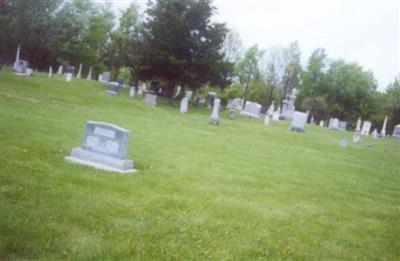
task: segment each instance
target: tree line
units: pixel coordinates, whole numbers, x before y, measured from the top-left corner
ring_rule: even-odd
[[[237,32],[228,29],[226,24],[213,21],[213,15],[216,10],[211,0],[165,0],[149,1],[145,14],[140,14],[135,3],[118,15],[114,13],[110,3],[101,4],[92,0],[37,0],[33,1],[17,0],[2,0],[0,4],[0,62],[4,64],[12,64],[18,43],[22,47],[21,57],[29,62],[31,67],[41,70],[47,70],[49,66],[70,65],[78,67],[81,62],[85,65],[82,73],[87,73],[89,66],[93,67],[94,74],[98,74],[105,70],[111,70],[113,77],[135,78],[163,88],[163,94],[171,98],[178,85],[184,90],[189,88],[197,93],[205,93],[211,89],[216,90],[224,103],[229,99],[241,97],[262,104],[265,111],[273,101],[277,107],[295,88],[299,91],[296,106],[299,110],[308,111],[318,120],[326,120],[333,117],[348,121],[351,127],[359,117],[372,120],[375,127],[381,127],[384,115],[389,115],[389,129],[400,122],[400,76],[397,76],[384,92],[377,91],[376,80],[371,72],[365,70],[358,64],[328,58],[324,49],[318,49],[313,52],[305,66],[301,65],[301,51],[297,42],[264,50],[255,45],[248,48],[244,47]]]

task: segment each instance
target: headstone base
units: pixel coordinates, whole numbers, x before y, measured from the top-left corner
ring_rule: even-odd
[[[133,168],[133,160],[125,160],[111,157],[92,152],[81,148],[73,148],[70,156],[65,157],[65,160],[82,165],[88,166],[107,171],[122,173],[132,173],[138,171]]]
[[[291,127],[290,129],[291,131],[300,132],[304,132],[304,129],[297,127]]]
[[[208,122],[210,125],[219,125],[219,119],[217,118],[210,118]]]

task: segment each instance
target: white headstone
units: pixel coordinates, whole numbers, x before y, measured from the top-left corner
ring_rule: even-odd
[[[210,118],[209,119],[209,124],[214,125],[218,125],[219,123],[219,114],[220,104],[221,100],[219,98],[215,98],[214,101],[213,110]]]
[[[150,93],[146,93],[144,101],[145,103],[150,105],[155,106],[157,103],[157,95],[155,94]]]
[[[18,45],[17,48],[16,58],[14,63],[13,68],[15,70],[17,70],[18,65],[19,67],[20,53],[20,45]]]
[[[320,128],[321,127],[324,127],[324,121],[322,119],[319,123]]]
[[[386,136],[386,128],[388,117],[389,116],[385,116],[385,117],[382,129],[380,135],[382,136]]]
[[[364,121],[362,125],[361,134],[364,135],[369,135],[371,127],[372,123],[371,125],[371,122],[367,121]]]
[[[82,62],[79,67],[78,73],[76,77],[79,79],[81,78],[82,68]]]
[[[361,131],[361,119],[360,117],[357,121],[356,130],[357,131]]]
[[[91,65],[86,79],[88,80],[92,80],[92,68]]]
[[[67,73],[65,74],[66,80],[67,82],[71,82],[73,74],[71,73]]]
[[[304,130],[305,125],[307,121],[308,115],[308,113],[306,113],[295,111],[292,118],[292,121],[290,129],[292,131],[303,132]]]
[[[270,116],[267,112],[265,115],[264,121],[264,125],[267,126],[269,125],[270,120]]]
[[[280,112],[278,107],[278,109],[273,113],[272,118],[272,120],[275,121],[279,121]]]
[[[378,139],[379,137],[379,135],[377,130],[376,127],[372,133],[373,139]]]
[[[337,130],[341,129],[339,127],[339,120],[337,118],[333,118],[330,124],[330,129],[333,130]]]
[[[188,110],[188,97],[183,97],[180,104],[180,112],[183,114],[187,112]]]
[[[60,65],[58,69],[57,74],[62,75],[63,73],[63,65]]]
[[[134,97],[135,95],[135,87],[134,86],[130,86],[129,91],[129,97]]]
[[[48,79],[49,78],[53,77],[52,76],[52,71],[53,73],[52,66],[50,66],[49,69]]]

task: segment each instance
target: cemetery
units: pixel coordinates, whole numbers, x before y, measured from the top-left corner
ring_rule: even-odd
[[[366,66],[368,48],[349,48],[353,54],[364,51],[363,67],[349,57],[329,57],[323,48],[304,47],[295,39],[285,45],[267,46],[256,41],[242,41],[238,32],[214,16],[226,2],[189,0],[123,1],[12,0],[2,3],[0,65],[0,260],[400,260],[400,73],[382,85],[382,70]],[[264,23],[271,15],[270,6],[262,1],[249,1],[249,12],[258,22],[257,11],[262,11],[261,24],[248,27],[261,39],[275,42],[269,24],[285,38],[304,34],[289,33],[286,11],[296,18],[292,4],[282,3],[279,22]],[[305,28],[325,23],[329,16],[313,17],[312,24],[303,23]],[[335,41],[329,28],[323,28],[324,40]],[[340,32],[348,30],[344,22],[331,27]],[[393,39],[373,36],[389,46]],[[229,8],[244,7],[238,0]],[[357,36],[363,36],[359,21]],[[302,44],[317,44],[304,38]],[[253,19],[241,19],[243,26]],[[344,48],[343,44],[336,44],[337,51]],[[377,65],[380,54],[372,57]]]
[[[212,109],[192,106],[182,118],[179,107],[170,107],[165,99],[158,99],[155,108],[143,102],[144,96],[129,97],[129,89],[121,89],[119,96],[111,97],[104,94],[108,87],[102,83],[77,78],[68,83],[63,76],[55,75],[49,80],[46,73],[39,73],[30,78],[17,77],[9,70],[3,69],[0,73],[2,79],[1,96],[1,150],[2,204],[1,208],[2,252],[14,257],[59,259],[67,256],[82,259],[90,257],[120,259],[136,256],[147,259],[178,256],[188,258],[218,258],[224,256],[248,258],[253,255],[264,256],[257,249],[267,250],[273,258],[321,259],[328,257],[335,259],[361,259],[365,257],[394,259],[397,254],[395,228],[399,218],[394,210],[398,196],[400,148],[400,141],[384,138],[372,139],[371,135],[362,137],[361,143],[352,143],[352,132],[344,131],[338,132],[304,123],[304,118],[293,115],[294,121],[271,121],[266,129],[262,122],[239,117],[229,120],[229,109],[219,113],[219,98],[215,99]],[[126,170],[138,170],[130,175],[106,170],[109,166]],[[88,166],[69,163],[64,158],[78,162],[83,159]],[[93,159],[98,160],[103,167],[90,168]],[[125,137],[122,144],[115,144],[113,137]],[[107,144],[108,152],[104,154],[101,144]],[[326,248],[340,249],[340,251],[326,252]],[[290,126],[296,130],[305,131],[300,133],[289,131]],[[400,127],[397,125],[395,135],[399,135]],[[382,253],[380,247],[388,250]],[[147,98],[152,105],[154,100]]]

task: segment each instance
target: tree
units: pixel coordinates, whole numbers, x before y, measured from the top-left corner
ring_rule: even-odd
[[[132,59],[131,63],[140,79],[147,80],[159,80],[166,83],[167,92],[172,96],[172,91],[176,84],[195,89],[206,83],[218,85],[224,87],[230,83],[228,79],[232,70],[232,64],[226,61],[221,49],[227,31],[225,24],[212,22],[211,18],[214,11],[210,0],[160,0],[155,3],[149,1],[147,12],[147,18],[140,33],[140,37],[135,46],[136,54]]]
[[[300,63],[300,59],[301,53],[297,42],[293,42],[288,47],[283,49],[282,59],[284,67],[281,84],[281,106],[283,105],[282,101],[291,93],[293,89],[298,87],[299,85],[300,74],[302,70],[301,64]]]
[[[14,61],[18,43],[21,45],[21,58],[29,61],[32,68],[46,68],[54,59],[56,53],[53,48],[54,24],[56,12],[64,0],[38,0],[34,1],[16,0],[4,0],[0,2],[0,52],[5,62],[10,63]]]
[[[105,50],[104,58],[104,62],[108,68],[112,68],[114,72],[115,77],[117,77],[121,67],[129,65],[129,61],[131,57],[135,55],[133,46],[138,38],[139,22],[139,18],[137,6],[135,4],[131,4],[122,14],[119,20],[119,25],[117,29],[111,33],[110,40],[107,44]],[[132,72],[133,74],[133,67]]]
[[[326,86],[323,91],[325,98],[330,109],[329,112],[331,116],[337,117],[343,120],[347,120],[355,122],[359,116],[366,120],[371,117],[376,110],[374,100],[372,96],[376,91],[376,81],[372,73],[368,71],[364,71],[361,66],[355,63],[346,64],[343,60],[332,61],[327,72],[327,79]]]
[[[388,130],[393,130],[393,129],[396,124],[400,124],[400,75],[399,75],[394,79],[393,83],[389,84],[384,95],[384,100],[382,104],[384,104],[384,109],[387,114],[388,114],[389,118]]]
[[[262,51],[258,49],[257,45],[254,45],[247,50],[240,62],[236,64],[236,74],[238,78],[240,84],[243,86],[244,90],[243,94],[245,99],[248,99],[246,97],[250,84],[255,82],[260,81],[261,77],[259,66],[259,62],[261,57],[263,53]]]
[[[98,71],[104,67],[102,61],[105,51],[105,46],[109,38],[111,30],[114,24],[114,15],[109,6],[106,6],[85,0],[74,0],[71,2],[66,2],[57,15],[55,39],[55,48],[57,51],[59,63],[68,63],[77,66],[81,63],[94,66],[94,70]]]
[[[277,47],[271,49],[266,52],[262,59],[261,64],[261,71],[267,86],[268,86],[267,94],[267,98],[266,105],[270,105],[273,102],[276,90],[280,88],[282,80],[283,67],[284,67],[283,63],[282,50]]]

